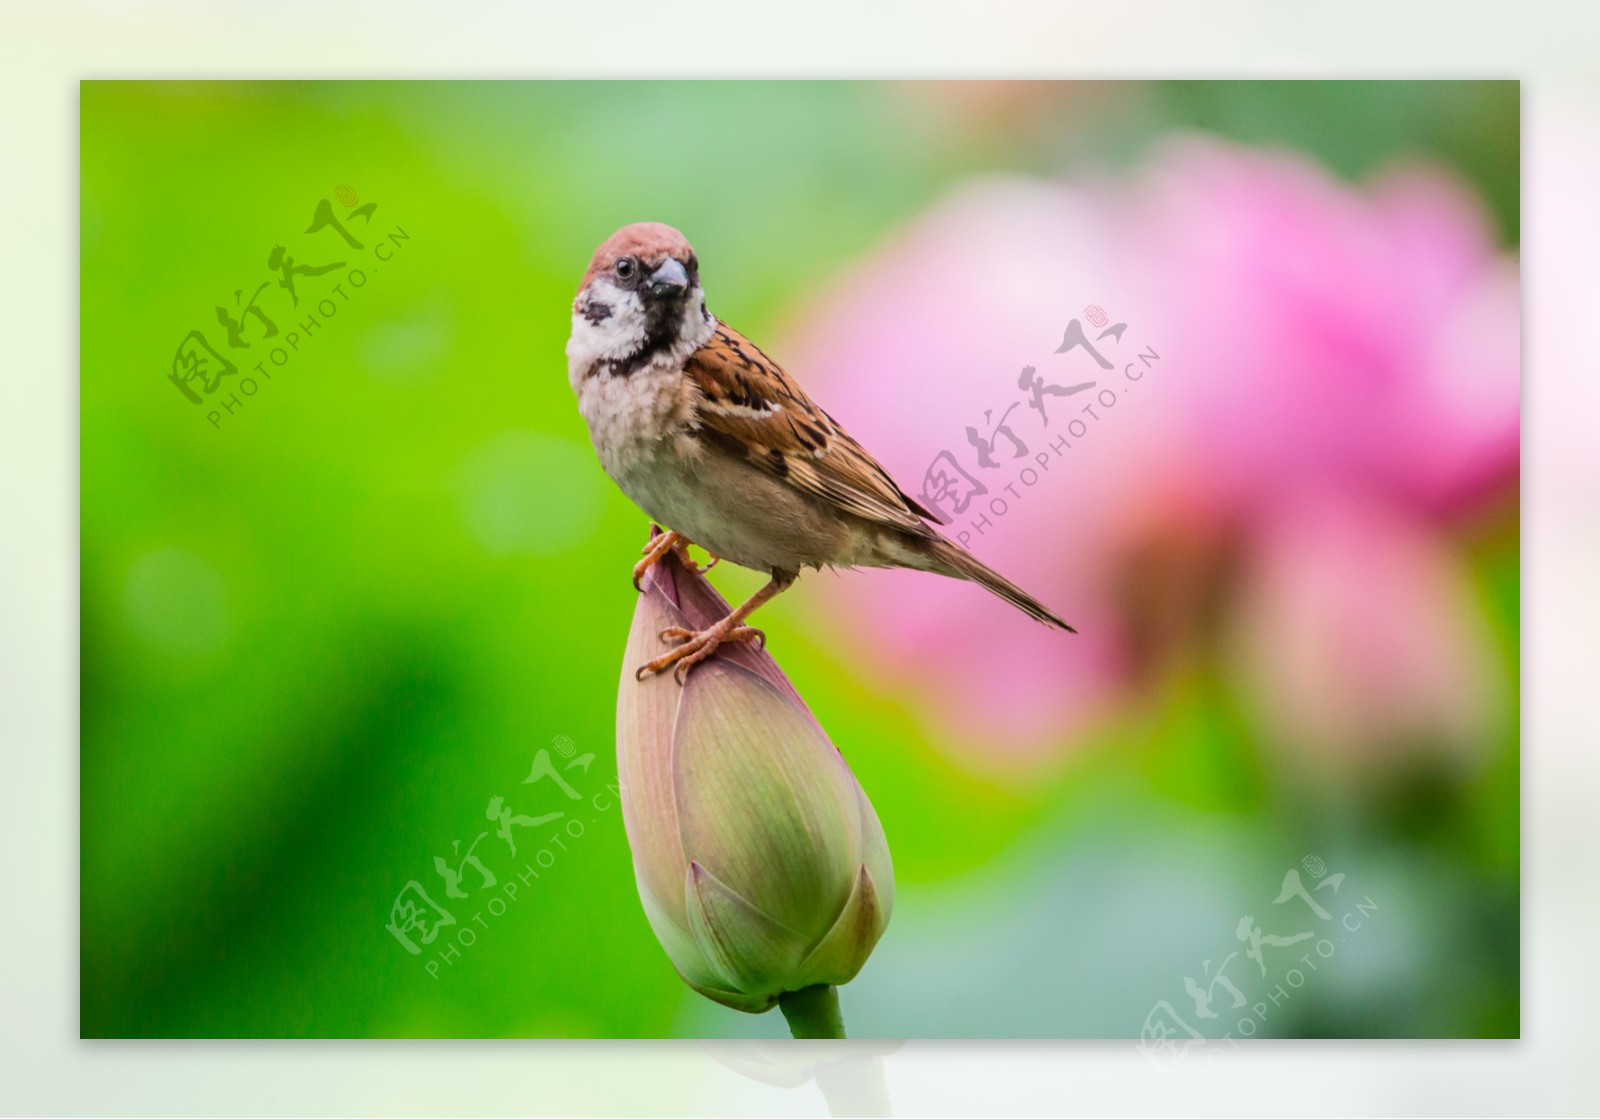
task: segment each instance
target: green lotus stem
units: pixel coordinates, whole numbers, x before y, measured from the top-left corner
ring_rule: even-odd
[[[846,1035],[839,1005],[837,988],[830,984],[817,984],[798,991],[787,992],[779,996],[778,1005],[789,1025],[793,1037],[797,1039],[844,1039]]]

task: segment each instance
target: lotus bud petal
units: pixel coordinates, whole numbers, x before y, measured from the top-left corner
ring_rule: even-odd
[[[679,974],[694,990],[724,1005],[754,1013],[770,1009],[784,994],[854,979],[888,924],[893,902],[893,872],[885,836],[870,802],[837,749],[772,658],[747,642],[729,643],[691,670],[681,687],[668,672],[637,681],[633,672],[661,650],[658,633],[671,625],[701,630],[728,613],[728,606],[706,581],[671,553],[650,570],[638,600],[623,666],[618,708],[618,761],[623,814],[646,918]]]

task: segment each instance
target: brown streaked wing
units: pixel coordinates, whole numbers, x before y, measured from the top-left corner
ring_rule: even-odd
[[[819,408],[777,363],[734,329],[719,321],[712,339],[690,357],[685,370],[702,392],[697,414],[703,440],[731,453],[743,453],[757,467],[851,514],[920,535],[932,534],[922,519],[941,520],[900,489],[876,460]]]

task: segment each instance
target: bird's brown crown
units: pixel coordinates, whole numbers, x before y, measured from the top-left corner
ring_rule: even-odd
[[[600,245],[594,254],[580,286],[585,288],[596,275],[609,273],[620,258],[636,257],[648,270],[658,266],[670,256],[686,264],[694,252],[686,239],[677,229],[659,222],[639,222],[621,228]]]

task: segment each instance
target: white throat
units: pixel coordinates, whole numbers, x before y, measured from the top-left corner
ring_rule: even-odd
[[[569,381],[576,393],[584,378],[621,376],[610,368],[631,363],[648,344],[648,315],[637,293],[620,289],[603,276],[593,281],[574,303],[571,334],[566,348],[569,364]],[[709,341],[715,330],[715,319],[706,311],[704,292],[697,287],[683,303],[673,341],[626,373],[627,377],[662,369],[679,370],[690,355]]]

